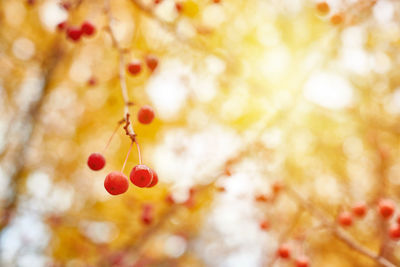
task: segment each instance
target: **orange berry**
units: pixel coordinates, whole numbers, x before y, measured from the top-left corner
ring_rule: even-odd
[[[362,217],[365,216],[366,212],[366,207],[365,203],[361,202],[360,203],[356,203],[352,208],[353,213],[358,217]]]
[[[260,228],[263,230],[268,230],[270,225],[269,226],[269,222],[266,220],[264,220],[260,222]]]
[[[343,18],[340,14],[337,14],[333,15],[330,19],[331,23],[334,25],[338,25],[342,23],[343,22]]]
[[[327,14],[330,10],[330,9],[329,5],[325,2],[321,2],[317,3],[316,7],[319,12],[325,14]]]
[[[289,246],[290,245],[284,244],[282,244],[278,249],[278,256],[285,259],[290,258],[290,254],[291,250]]]
[[[395,209],[395,205],[392,200],[388,199],[383,199],[379,201],[378,206],[379,214],[380,212],[381,216],[385,218],[386,219],[390,218],[393,214]]]
[[[352,225],[353,220],[352,217],[351,213],[349,212],[343,212],[339,215],[338,220],[339,224],[343,226],[348,226]]]
[[[389,235],[391,239],[396,240],[400,238],[400,225],[396,224],[392,225],[391,225],[389,229]]]

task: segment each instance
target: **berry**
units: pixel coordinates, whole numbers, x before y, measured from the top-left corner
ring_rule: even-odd
[[[395,205],[394,205],[393,201],[392,201],[388,199],[381,199],[378,204],[378,208],[379,212],[383,218],[387,219],[391,217],[393,214],[395,209]]]
[[[398,216],[396,220],[397,223],[400,224],[400,216]]]
[[[218,192],[226,192],[226,188],[222,186],[217,186],[216,189]]]
[[[268,196],[261,194],[260,194],[256,196],[255,199],[257,202],[267,202],[269,200]]]
[[[146,105],[141,107],[138,113],[138,121],[143,124],[149,124],[153,121],[154,117],[154,113],[153,109],[149,106]]]
[[[129,183],[127,178],[123,173],[115,171],[113,171],[107,175],[104,182],[104,186],[108,193],[112,195],[118,195],[126,192],[129,186]]]
[[[178,13],[181,13],[183,9],[183,4],[181,2],[177,2],[176,4],[175,2],[175,8]]]
[[[146,58],[146,64],[148,67],[152,72],[157,68],[158,64],[158,60],[155,56],[149,55]]]
[[[272,187],[274,194],[278,194],[283,188],[283,184],[279,182],[275,182]]]
[[[68,26],[67,33],[67,37],[71,40],[75,42],[79,41],[82,35],[82,32],[80,28],[73,26],[69,27]]]
[[[87,163],[90,169],[91,169],[95,171],[101,170],[105,165],[106,161],[103,155],[99,153],[92,153],[88,158]]]
[[[87,36],[92,36],[96,31],[96,30],[95,26],[91,23],[87,21],[86,21],[81,25],[81,29],[82,33],[83,34]]]
[[[134,61],[130,63],[129,63],[127,67],[128,72],[133,75],[136,75],[140,73],[141,71],[142,65],[141,67],[141,62],[139,61]]]
[[[150,185],[146,186],[149,188],[154,187],[158,182],[158,176],[156,172],[152,169],[150,169],[152,173],[153,177],[152,182],[151,181]]]
[[[212,0],[214,1],[212,2],[217,4],[221,2],[221,0]]]
[[[389,229],[389,234],[390,238],[395,240],[400,238],[400,225],[396,224],[392,225],[391,225]]]
[[[162,2],[162,0],[154,0],[154,4],[156,4],[156,5]]]
[[[66,29],[67,25],[67,22],[66,21],[62,21],[64,22],[59,22],[61,23],[57,24],[57,29],[58,31],[62,31]]]
[[[143,206],[142,211],[141,220],[144,224],[148,225],[152,223],[153,219],[153,206],[148,204],[147,204]]]
[[[285,259],[290,258],[290,247],[286,244],[282,244],[278,249],[278,256]]]
[[[301,255],[303,256],[299,256],[295,261],[296,267],[308,267],[309,265],[309,260],[307,256]]]
[[[325,2],[321,2],[317,3],[316,7],[319,12],[325,14],[327,14],[330,10],[330,9],[329,5]]]
[[[97,83],[97,81],[95,77],[91,77],[88,81],[88,85],[91,86],[95,86]]]
[[[352,208],[353,214],[358,217],[362,217],[365,216],[366,212],[366,207],[365,203],[361,202],[360,203],[356,203]]]
[[[269,222],[266,220],[264,220],[260,222],[260,228],[263,230],[268,230],[269,228]]]
[[[153,173],[150,168],[145,165],[136,165],[132,170],[130,174],[130,179],[133,184],[139,187],[148,187],[152,182],[153,177]]]
[[[224,175],[229,176],[233,175],[232,174],[232,173],[229,167],[226,167],[224,170]]]
[[[343,18],[340,14],[336,14],[332,16],[330,20],[332,24],[337,25],[341,24],[343,20]]]
[[[343,212],[339,215],[338,220],[340,225],[344,226],[348,226],[352,225],[353,220],[352,217],[352,216],[350,212]]]

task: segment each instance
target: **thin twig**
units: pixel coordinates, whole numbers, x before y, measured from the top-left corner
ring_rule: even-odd
[[[126,80],[125,65],[125,51],[120,44],[116,38],[115,34],[111,26],[113,20],[110,3],[110,0],[104,0],[104,9],[108,19],[108,25],[107,29],[111,37],[113,44],[118,51],[119,59],[119,78],[121,90],[124,102],[124,118],[125,124],[124,128],[126,133],[132,141],[136,143],[138,150],[139,159],[140,163],[142,162],[139,144],[138,144],[135,131],[134,130],[130,118],[129,107],[133,104],[129,99],[127,84]]]
[[[122,167],[121,172],[125,171],[124,170],[129,156],[133,145],[133,141],[132,141],[128,151],[124,162]]]
[[[104,153],[110,144],[112,140],[119,128],[125,121],[125,119],[124,119],[120,121],[119,121],[117,125],[112,134],[108,140],[104,148],[103,149],[103,155]]]

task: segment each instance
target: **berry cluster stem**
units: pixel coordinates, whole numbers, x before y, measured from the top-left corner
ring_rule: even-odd
[[[124,162],[122,167],[121,172],[123,173],[125,167],[129,156],[133,145],[133,141],[132,141],[128,151]]]
[[[125,68],[125,50],[121,46],[116,37],[111,25],[113,19],[111,9],[110,0],[104,0],[104,12],[106,13],[108,21],[108,25],[107,29],[111,37],[113,44],[118,52],[119,60],[119,73],[118,75],[120,83],[121,91],[124,102],[124,116],[123,116],[125,124],[124,128],[126,132],[126,135],[128,135],[132,141],[132,143],[135,142],[138,150],[138,155],[140,164],[142,164],[142,160],[140,151],[140,147],[137,141],[136,134],[131,123],[130,118],[129,107],[133,104],[129,100],[128,90],[127,86]]]
[[[108,140],[104,148],[103,149],[102,154],[104,154],[104,153],[110,144],[113,138],[120,127],[121,125],[125,120],[120,120],[122,121],[119,121],[117,125],[112,134]]]
[[[110,34],[113,44],[116,48],[118,52],[119,58],[119,78],[121,90],[124,102],[124,118],[129,121],[129,107],[131,103],[129,100],[128,90],[127,86],[125,70],[125,65],[124,50],[120,45],[116,38],[113,30],[111,26],[112,21],[113,19],[111,11],[110,0],[105,0],[105,11],[107,15],[108,21],[108,30]],[[131,123],[129,123],[129,128],[128,128],[130,135],[134,136],[135,134]]]
[[[140,166],[142,164],[142,160],[140,147],[138,141],[137,143],[137,138],[135,138],[135,143],[137,148],[139,161]]]

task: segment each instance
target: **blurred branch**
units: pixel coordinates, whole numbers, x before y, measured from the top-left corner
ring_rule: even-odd
[[[232,59],[224,54],[220,53],[222,51],[213,51],[210,47],[206,47],[206,44],[204,42],[200,43],[189,40],[183,37],[176,32],[176,26],[172,23],[164,21],[155,14],[154,13],[152,8],[144,4],[139,0],[131,0],[134,5],[145,15],[149,18],[156,22],[160,27],[170,34],[174,36],[174,38],[182,44],[187,46],[198,51],[210,53],[215,55],[221,58],[227,62]],[[198,33],[201,33],[201,31],[197,30]]]
[[[278,242],[279,246],[288,238],[295,229],[303,212],[303,210],[299,210],[295,215],[294,218],[286,229],[278,238]],[[272,267],[279,258],[277,254],[275,252],[274,256],[270,262],[265,265],[271,267]]]
[[[124,102],[124,112],[125,128],[126,134],[130,137],[132,141],[136,143],[138,147],[138,151],[140,151],[136,136],[130,118],[129,108],[131,104],[129,100],[125,69],[125,57],[124,59],[125,50],[122,48],[117,39],[111,25],[112,25],[113,18],[110,4],[110,0],[104,0],[104,9],[107,16],[108,21],[108,25],[107,29],[110,34],[112,41],[114,46],[117,50],[119,58],[119,78],[121,90]]]
[[[367,248],[363,246],[357,242],[348,234],[343,230],[337,226],[334,222],[328,220],[326,214],[320,210],[311,203],[299,195],[296,191],[289,187],[285,187],[288,193],[295,201],[312,215],[317,218],[332,232],[334,236],[345,244],[352,249],[365,256],[371,259],[377,263],[383,266],[388,267],[396,267],[396,265],[391,262],[384,257]]]
[[[147,228],[147,229],[133,246],[127,248],[126,251],[129,251],[129,257],[125,259],[127,266],[132,266],[129,264],[135,263],[140,260],[145,252],[147,243],[162,230],[167,222],[171,220],[180,210],[186,208],[186,206],[182,204],[173,204],[173,206],[166,211],[161,217],[156,224]],[[253,148],[259,147],[256,139],[252,144],[248,143],[244,145],[242,150],[238,151],[238,152],[227,159],[223,165],[223,170],[216,173],[211,180],[210,184],[198,186],[195,188],[196,194],[210,190],[214,188],[216,180],[227,172],[225,170],[230,168],[234,165],[238,163],[242,157],[251,152]]]
[[[20,124],[28,130],[28,135],[25,137],[24,135],[27,131],[22,131],[19,138],[21,139],[17,146],[11,151],[5,152],[12,155],[11,164],[13,167],[10,177],[10,182],[11,184],[9,190],[12,193],[6,204],[2,207],[3,211],[3,215],[0,222],[0,232],[8,225],[17,206],[18,198],[19,183],[25,169],[26,156],[29,145],[34,132],[36,123],[39,118],[41,108],[43,105],[45,97],[50,90],[52,78],[58,64],[62,55],[57,42],[56,42],[55,47],[51,50],[53,54],[46,58],[42,63],[44,82],[44,84],[36,101],[29,103],[29,108],[27,108],[25,113],[21,115]],[[15,120],[10,123],[19,124]],[[7,159],[3,158],[2,163]]]

